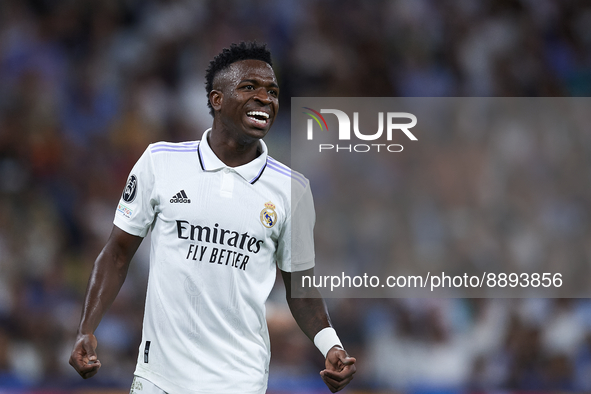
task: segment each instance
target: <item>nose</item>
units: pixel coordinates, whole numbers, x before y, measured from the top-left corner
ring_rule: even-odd
[[[257,89],[255,97],[257,100],[266,105],[271,103],[272,102],[272,98],[268,92],[264,87],[260,87],[262,88]]]

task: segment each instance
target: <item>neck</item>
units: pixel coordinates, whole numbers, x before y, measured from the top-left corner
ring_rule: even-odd
[[[258,139],[247,139],[245,138],[241,140],[232,137],[230,133],[224,132],[224,129],[217,128],[213,127],[208,136],[208,143],[215,154],[223,163],[230,167],[237,167],[249,163],[261,154],[260,144]]]

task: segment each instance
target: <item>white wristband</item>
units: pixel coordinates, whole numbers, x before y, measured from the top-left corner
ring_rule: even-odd
[[[335,346],[339,346],[343,348],[342,344],[337,335],[335,330],[331,327],[326,327],[317,333],[314,338],[314,343],[317,348],[321,351],[325,358],[328,352],[331,348]]]

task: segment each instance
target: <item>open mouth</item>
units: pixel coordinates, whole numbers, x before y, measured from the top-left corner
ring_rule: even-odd
[[[252,121],[259,125],[266,125],[270,117],[268,113],[260,111],[250,111],[246,113],[246,114]]]

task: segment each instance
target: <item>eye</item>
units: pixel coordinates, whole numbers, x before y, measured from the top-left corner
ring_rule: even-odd
[[[269,90],[268,92],[271,96],[276,97],[278,96],[278,92],[275,90]]]
[[[253,85],[247,85],[243,87],[247,90],[253,90],[255,89]]]

